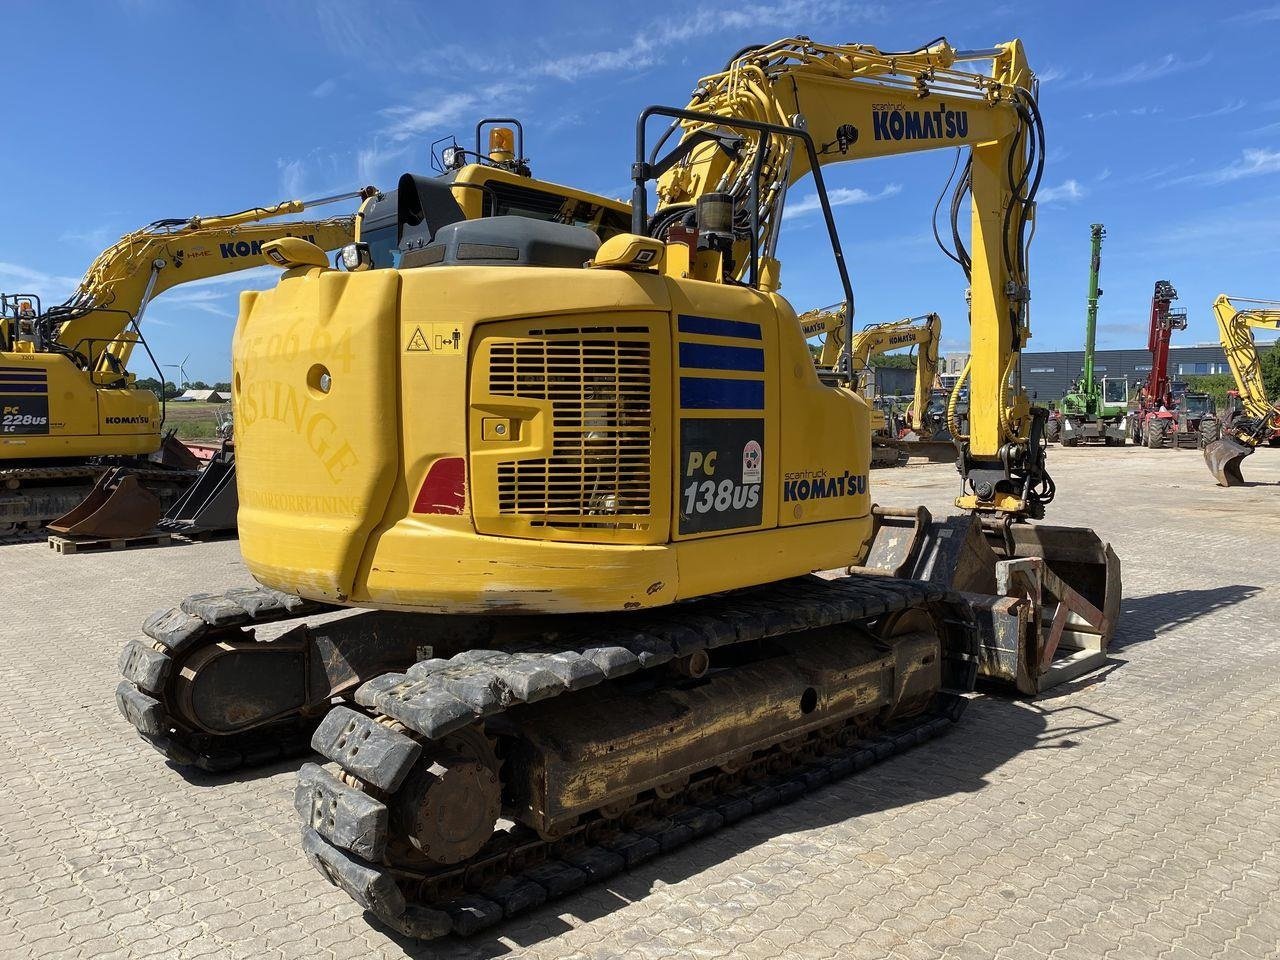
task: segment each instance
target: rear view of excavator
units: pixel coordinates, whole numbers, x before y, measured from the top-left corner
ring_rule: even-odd
[[[508,131],[496,130],[489,155],[399,182],[393,256],[354,247],[335,271],[298,238],[265,245],[264,254],[284,271],[274,290],[244,294],[233,353],[242,556],[261,587],[193,597],[151,618],[122,655],[118,705],[139,732],[173,762],[225,769],[312,745],[331,765],[302,767],[295,797],[305,852],[320,872],[383,922],[415,938],[471,933],[942,734],[959,718],[980,673],[1031,693],[1104,657],[1119,607],[1119,562],[1093,531],[1036,525],[1055,494],[1045,463],[1044,418],[1017,384],[1018,355],[1029,337],[1027,249],[1045,143],[1031,74],[1018,41],[967,53],[941,42],[905,55],[795,38],[747,49],[702,82],[688,108],[647,107],[637,120],[632,202],[620,229],[612,202],[533,180]],[[936,522],[922,509],[882,509],[872,503],[870,406],[848,377],[834,386],[820,380],[795,311],[778,293],[782,265],[774,255],[789,186],[811,176],[845,300],[844,372],[852,373],[853,293],[822,176],[824,164],[950,147],[969,148],[954,208],[971,192],[971,245],[950,250],[972,287],[968,434],[957,436],[961,515]],[[502,206],[512,188],[562,202]],[[493,193],[468,186],[493,174]]]
[[[1213,305],[1223,349],[1237,386],[1240,408],[1222,421],[1220,439],[1210,443],[1204,449],[1206,464],[1220,487],[1240,486],[1245,483],[1241,470],[1241,462],[1260,446],[1280,436],[1280,399],[1269,399],[1252,329],[1280,329],[1280,302],[1229,297],[1225,294],[1218,296]],[[1242,308],[1237,303],[1248,304]]]

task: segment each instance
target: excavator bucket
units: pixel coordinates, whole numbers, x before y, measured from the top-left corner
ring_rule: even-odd
[[[1111,547],[1089,529],[1025,524],[992,525],[968,514],[934,522],[922,509],[917,531],[904,530],[907,514],[901,512],[876,510],[877,526],[864,567],[850,568],[850,572],[897,574],[941,583],[964,594],[974,610],[980,634],[979,676],[1012,686],[1029,696],[1102,666],[1118,619],[1121,590],[1120,562]]]
[[[161,500],[140,484],[137,476],[124,468],[115,468],[103,474],[85,499],[69,512],[55,520],[47,526],[53,532],[70,536],[107,539],[143,536],[154,528],[161,515]]]
[[[234,449],[224,445],[223,449],[208,461],[193,484],[172,506],[159,521],[158,526],[164,531],[185,534],[222,532],[236,529],[238,500],[236,483]]]
[[[163,466],[184,471],[195,471],[201,469],[202,461],[187,446],[177,439],[174,431],[168,431],[164,436],[159,450],[150,456],[151,461]]]
[[[1240,469],[1243,459],[1253,453],[1255,448],[1228,437],[1223,438],[1208,443],[1204,450],[1204,457],[1207,465],[1219,485],[1224,487],[1241,486],[1245,482]]]

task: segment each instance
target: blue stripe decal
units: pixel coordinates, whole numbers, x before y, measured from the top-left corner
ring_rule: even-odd
[[[762,339],[759,324],[725,319],[703,317],[694,315],[678,315],[678,330],[682,333],[699,334],[739,338],[758,341]]]
[[[0,381],[0,394],[48,394],[48,384],[39,383],[7,384]]]
[[[47,371],[38,369],[34,370],[23,368],[12,368],[0,367],[0,378],[9,379],[36,379],[47,380]]]
[[[728,346],[682,342],[679,345],[679,362],[681,367],[749,372],[764,372],[764,353],[761,348]]]
[[[764,410],[764,382],[759,380],[736,380],[690,377],[680,377],[680,406],[685,409],[744,410]]]

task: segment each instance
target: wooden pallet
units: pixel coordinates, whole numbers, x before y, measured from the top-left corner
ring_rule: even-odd
[[[123,538],[78,538],[55,535],[48,536],[48,545],[60,554],[71,555],[81,552],[100,551],[110,551],[135,548],[169,546],[172,542],[172,536],[166,533],[135,537]]]

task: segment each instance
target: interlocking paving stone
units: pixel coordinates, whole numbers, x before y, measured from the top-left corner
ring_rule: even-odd
[[[510,954],[543,957],[1037,958],[1106,960],[1277,957],[1280,907],[1280,591],[1270,581],[1280,530],[1280,450],[1260,450],[1247,464],[1251,488],[1215,488],[1197,451],[1054,450],[1049,461],[1059,488],[1049,522],[1093,527],[1112,542],[1124,565],[1126,601],[1109,668],[1028,702],[981,696],[949,735],[784,807],[776,807],[468,940],[437,941],[424,950],[368,922],[348,896],[324,883],[302,856],[292,805],[297,760],[230,777],[180,776],[134,735],[114,706],[118,654],[149,614],[192,593],[252,585],[232,541],[126,553],[59,556],[40,543],[0,545],[0,582],[6,583],[0,650],[0,751],[11,760],[0,795],[0,957],[216,958],[477,957]],[[947,513],[956,487],[953,468],[942,463],[874,473],[876,502]]]

